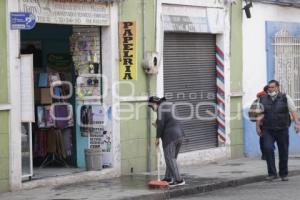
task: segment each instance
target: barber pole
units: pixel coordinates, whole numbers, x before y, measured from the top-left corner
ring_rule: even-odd
[[[217,81],[217,111],[218,115],[217,116],[218,134],[218,138],[219,144],[225,143],[226,139],[225,132],[226,134],[225,121],[225,87],[224,68],[224,54],[222,50],[217,46],[216,49],[216,61]]]

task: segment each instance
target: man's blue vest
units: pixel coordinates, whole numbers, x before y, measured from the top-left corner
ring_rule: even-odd
[[[289,112],[287,98],[285,94],[279,93],[278,94],[275,100],[273,101],[271,97],[268,95],[261,97],[260,102],[263,106],[264,110],[263,115],[264,113],[263,124],[263,128],[267,129],[278,130],[289,128],[291,122]]]

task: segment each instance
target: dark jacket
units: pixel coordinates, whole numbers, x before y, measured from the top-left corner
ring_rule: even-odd
[[[170,142],[178,140],[183,138],[184,136],[184,132],[182,127],[180,123],[174,116],[178,116],[173,108],[174,104],[169,102],[164,102],[158,107],[157,116],[157,122],[156,120],[157,126],[157,133],[156,138],[161,138],[163,143],[163,145],[168,145]]]
[[[267,129],[278,130],[289,128],[290,124],[290,117],[288,107],[287,98],[285,94],[279,93],[278,94],[274,101],[269,95],[262,97],[261,96],[260,102],[262,103],[264,111],[263,114],[264,114],[263,121],[263,128]]]

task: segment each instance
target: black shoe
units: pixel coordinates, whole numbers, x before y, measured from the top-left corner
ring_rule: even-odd
[[[280,180],[285,181],[289,181],[288,177],[285,176],[280,178],[282,179]]]
[[[261,160],[266,160],[266,159],[265,155],[262,155],[261,158]]]
[[[167,182],[170,184],[174,182],[173,181],[172,178],[165,178],[161,180]]]
[[[185,185],[185,182],[183,178],[182,181],[176,181],[169,184],[170,187],[180,186]]]
[[[270,181],[270,182],[278,178],[277,176],[271,175],[273,176],[269,176],[265,178],[266,181]]]

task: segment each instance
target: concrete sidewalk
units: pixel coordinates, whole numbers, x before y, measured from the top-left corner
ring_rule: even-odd
[[[236,160],[224,161],[202,166],[193,166],[181,167],[181,171],[186,181],[186,185],[164,190],[152,190],[148,189],[147,184],[149,180],[156,179],[155,173],[151,174],[136,174],[108,180],[103,180],[95,182],[80,183],[80,184],[57,187],[47,187],[11,193],[0,194],[0,200],[75,200],[79,199],[96,200],[138,199],[148,200],[147,199],[155,200],[164,199],[186,195],[210,191],[223,188],[241,185],[256,182],[263,181],[266,175],[266,162],[256,159],[240,159]],[[289,161],[289,168],[291,176],[300,174],[300,158],[292,157]]]

